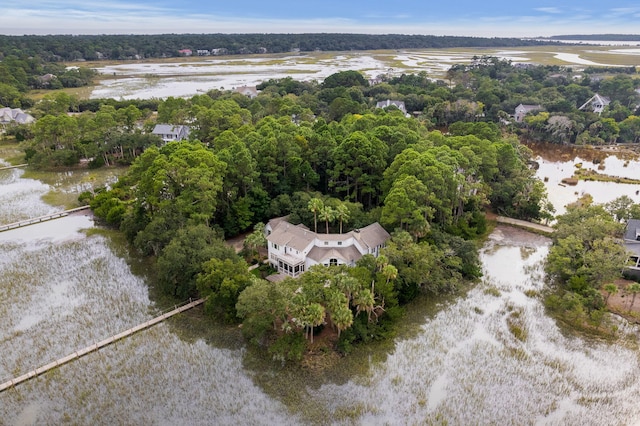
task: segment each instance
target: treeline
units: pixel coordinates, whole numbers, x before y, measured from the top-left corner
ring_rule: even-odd
[[[68,68],[63,64],[44,61],[41,57],[28,55],[23,52],[18,55],[7,55],[2,57],[0,61],[0,106],[15,108],[28,108],[34,105],[34,101],[26,95],[29,90],[36,89],[59,89],[67,87],[80,87],[90,85],[96,73],[94,69],[83,67],[72,67]]]
[[[10,55],[21,57],[38,57],[47,62],[109,59],[118,60],[149,58],[175,57],[181,55],[180,50],[189,49],[196,55],[198,50],[213,50],[218,54],[277,53],[297,51],[335,51],[358,50],[439,48],[468,47],[506,47],[548,44],[544,42],[514,38],[494,38],[447,36],[389,34],[385,35],[327,33],[323,34],[173,34],[151,35],[94,35],[0,36],[0,59]]]

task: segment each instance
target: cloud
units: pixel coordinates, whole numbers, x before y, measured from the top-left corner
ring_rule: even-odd
[[[562,12],[562,10],[556,7],[540,7],[538,8],[534,8],[534,10],[545,13],[552,14],[561,14]]]

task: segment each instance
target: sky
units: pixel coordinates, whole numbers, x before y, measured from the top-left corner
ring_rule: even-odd
[[[156,0],[40,0],[20,1],[2,0],[0,7],[0,34],[11,35],[38,34],[152,34],[175,33],[307,33],[330,32],[378,34],[416,34],[494,37],[530,37],[572,34],[640,34],[640,5],[638,1],[571,0],[562,2],[541,0],[536,1],[410,0],[399,1],[381,0],[299,0],[295,1],[243,0],[186,0],[182,1]]]

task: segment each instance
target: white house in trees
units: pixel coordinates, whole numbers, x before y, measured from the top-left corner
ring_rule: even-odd
[[[267,235],[269,263],[279,272],[292,277],[297,277],[315,264],[329,265],[342,265],[355,266],[356,261],[366,254],[371,254],[377,258],[381,249],[390,237],[389,233],[377,222],[360,229],[353,230],[343,234],[324,234],[311,231],[303,225],[293,225],[284,218],[277,218],[270,221],[264,228]]]
[[[152,132],[154,134],[160,136],[165,143],[187,139],[189,138],[190,129],[189,126],[183,125],[160,124],[156,124]]]
[[[528,113],[537,111],[542,109],[542,105],[528,105],[520,104],[515,108],[514,117],[516,122],[521,122],[525,119],[524,118]]]
[[[611,100],[607,97],[602,96],[597,93],[592,97],[579,108],[579,110],[589,110],[599,115],[603,112],[604,108],[610,104]]]

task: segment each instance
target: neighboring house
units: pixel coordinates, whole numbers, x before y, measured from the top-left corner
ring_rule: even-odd
[[[376,108],[387,108],[391,106],[395,106],[396,107],[405,114],[407,114],[407,112],[405,104],[403,101],[391,100],[388,99],[384,101],[380,101],[376,103]]]
[[[210,55],[210,51],[205,49],[200,49],[196,51],[196,52],[198,56],[208,56]]]
[[[192,56],[193,53],[192,50],[188,49],[182,49],[177,52],[182,56]]]
[[[178,141],[188,139],[190,131],[189,126],[183,125],[157,124],[153,129],[152,133],[161,137],[164,142]]]
[[[18,108],[11,108],[5,107],[0,109],[0,125],[17,124],[29,124],[34,122],[35,118],[29,114]]]
[[[623,243],[625,247],[631,254],[628,262],[626,266],[626,273],[636,278],[640,278],[640,220],[636,219],[629,219],[625,231],[623,239]]]
[[[533,112],[538,111],[542,109],[542,105],[528,105],[520,104],[515,108],[514,117],[515,121],[519,123],[523,121],[525,116],[530,113]]]
[[[234,91],[235,92],[242,94],[252,99],[258,96],[258,91],[256,87],[257,86],[242,86],[235,88]]]
[[[579,108],[579,110],[589,110],[597,114],[601,114],[605,107],[609,105],[611,101],[609,98],[600,95],[597,93],[592,97]]]
[[[324,234],[311,231],[303,225],[293,225],[284,218],[277,218],[270,221],[265,227],[268,244],[268,258],[270,263],[279,273],[293,277],[297,277],[314,265],[320,264],[328,266],[335,265],[343,265],[354,266],[359,259],[367,253],[377,257],[387,241],[390,237],[389,233],[377,222],[360,229],[355,230],[342,234]]]

